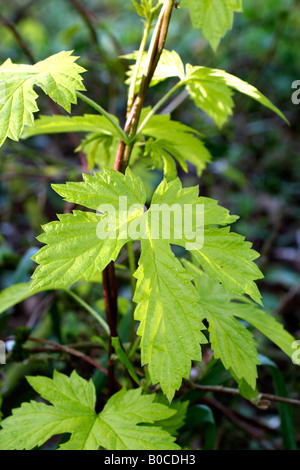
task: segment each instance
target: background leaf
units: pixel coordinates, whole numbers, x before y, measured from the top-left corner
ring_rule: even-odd
[[[0,66],[0,147],[8,137],[14,140],[19,140],[25,125],[30,126],[34,126],[34,118],[33,113],[38,111],[36,103],[37,95],[33,89],[34,85],[38,85],[52,100],[56,102],[69,112],[71,109],[71,104],[77,102],[76,91],[85,90],[82,81],[81,75],[85,70],[74,62],[78,57],[71,56],[71,52],[63,51],[33,65],[17,65],[12,63],[10,58]]]
[[[64,214],[59,216],[59,220],[43,226],[45,232],[38,239],[46,245],[35,255],[34,259],[39,265],[33,275],[32,289],[51,287],[60,288],[69,286],[81,278],[88,280],[92,278],[97,272],[101,272],[111,260],[115,260],[121,248],[128,240],[123,232],[123,228],[127,226],[127,220],[124,213],[120,211],[120,197],[125,197],[123,210],[128,209],[133,204],[139,204],[143,206],[145,199],[144,189],[139,178],[135,177],[128,168],[126,175],[108,169],[101,173],[97,173],[93,176],[84,175],[84,183],[68,183],[64,185],[53,185],[54,189],[67,200],[80,204],[95,210],[100,209],[100,205],[107,205],[108,216],[113,218],[104,219],[105,216],[89,212],[75,211],[71,214]],[[116,231],[106,234],[104,229],[109,230],[111,220]],[[102,239],[99,235],[99,223],[105,220],[104,226],[100,228]],[[131,220],[141,215],[137,210]]]
[[[142,240],[142,252],[139,262],[139,267],[135,275],[138,280],[134,300],[138,305],[135,311],[135,317],[140,323],[137,334],[142,336],[141,343],[142,365],[148,364],[149,373],[154,384],[159,382],[162,389],[170,401],[181,385],[182,377],[188,378],[192,360],[201,360],[201,350],[198,343],[206,343],[206,337],[200,332],[204,327],[200,319],[201,315],[196,290],[190,282],[191,277],[183,268],[172,252],[167,242],[163,240],[154,240],[150,241]]]
[[[32,283],[21,283],[15,284],[7,288],[0,292],[0,314],[3,313],[12,307],[24,300],[39,292],[39,289],[33,290],[30,289]]]
[[[207,39],[214,50],[216,50],[220,41],[225,35],[227,30],[232,28],[234,15],[234,12],[242,12],[242,0],[182,0],[182,7],[189,7],[192,24],[195,29],[202,29],[203,36]]]
[[[36,135],[47,134],[52,134],[72,132],[89,132],[107,135],[111,136],[112,135],[119,137],[114,127],[108,119],[104,116],[90,114],[86,114],[82,116],[72,116],[74,117],[56,115],[50,116],[42,116],[35,121],[34,127],[25,128],[21,137],[25,139]]]
[[[60,445],[60,449],[69,450],[98,450],[100,446],[110,450],[143,450],[147,449],[160,450],[164,449],[173,450],[179,449],[171,435],[159,427],[149,425],[173,415],[177,412],[162,404],[154,403],[154,395],[142,396],[140,388],[126,392],[125,388],[108,400],[102,412],[98,416],[94,411],[96,400],[95,389],[93,383],[82,378],[73,370],[70,377],[55,371],[52,379],[44,377],[28,377],[29,383],[41,396],[52,404],[51,406],[38,402],[23,403],[20,408],[13,410],[13,415],[1,421],[0,444],[0,450],[29,450],[41,445],[54,435],[65,433],[71,433],[71,437],[67,442]],[[141,423],[148,423],[147,426],[137,425]]]
[[[234,103],[232,99],[233,94],[232,90],[237,91],[253,99],[274,112],[281,117],[284,121],[288,123],[287,119],[279,109],[255,87],[240,79],[222,70],[199,66],[194,67],[187,63],[186,70],[186,75],[185,82],[187,85],[187,89],[191,97],[197,106],[206,112],[216,123],[221,128],[224,124],[233,113]]]

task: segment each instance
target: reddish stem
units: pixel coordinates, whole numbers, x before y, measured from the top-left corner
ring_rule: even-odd
[[[124,129],[125,133],[134,140],[146,95],[159,60],[165,43],[172,11],[174,4],[174,0],[167,0],[163,6],[155,28],[153,34],[148,53],[148,65],[146,74],[143,76],[138,94],[129,113]],[[114,270],[114,264],[111,262],[103,272],[103,289],[107,321],[111,330],[111,334],[109,346],[109,351],[108,374],[110,387],[109,388],[110,394],[114,393],[113,385],[114,381],[113,378],[114,370],[112,358],[113,349],[111,339],[112,337],[117,335],[116,327],[117,315],[117,288]],[[114,166],[114,170],[125,173],[134,145],[134,141],[130,145],[121,140],[118,149]]]

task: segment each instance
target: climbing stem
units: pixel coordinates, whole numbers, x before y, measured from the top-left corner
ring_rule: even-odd
[[[130,158],[134,145],[135,138],[139,123],[141,113],[147,92],[165,44],[169,25],[174,4],[174,0],[166,0],[164,2],[153,33],[148,52],[146,72],[142,77],[138,94],[135,98],[129,97],[133,101],[132,106],[128,105],[128,109],[127,118],[116,156],[114,167],[115,170],[124,173],[129,163]],[[114,264],[112,261],[103,272],[103,287],[106,315],[111,332],[109,343],[108,378],[108,382],[109,394],[111,395],[115,392],[114,369],[112,338],[117,336],[117,285],[115,277]],[[143,35],[140,51],[144,51],[144,47],[143,42],[146,42]],[[135,90],[135,84],[131,86]]]
[[[143,56],[146,47],[146,43],[150,33],[152,21],[150,20],[149,20],[146,25],[143,35],[139,50],[137,59],[135,65],[133,74],[131,80],[128,94],[127,111],[127,118],[129,114],[133,104],[136,90],[136,86],[138,77],[140,72]]]
[[[127,134],[129,138],[129,144],[122,138],[117,152],[114,169],[123,173],[124,173],[129,163],[130,157],[132,152],[142,110],[146,96],[148,90],[163,50],[167,35],[172,12],[174,4],[174,0],[166,0],[163,5],[153,33],[148,51],[146,70],[141,80],[138,94],[135,99],[128,115],[124,130],[125,134]]]

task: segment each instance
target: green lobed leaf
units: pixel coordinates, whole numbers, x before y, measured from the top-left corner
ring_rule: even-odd
[[[214,352],[214,357],[221,360],[225,368],[231,372],[235,379],[242,383],[244,379],[251,389],[255,389],[256,385],[257,374],[258,354],[253,336],[247,328],[238,321],[233,313],[233,307],[238,312],[240,308],[243,309],[243,304],[233,304],[232,297],[228,290],[203,273],[199,277],[199,293],[201,298],[200,302],[206,318],[209,323],[209,336],[212,348]]]
[[[244,241],[244,237],[230,231],[229,227],[221,228],[211,228],[214,226],[231,224],[236,220],[237,216],[230,216],[227,210],[217,205],[217,203],[207,198],[198,198],[198,187],[182,189],[180,180],[176,179],[170,183],[162,182],[154,193],[152,204],[158,205],[155,209],[150,206],[149,214],[155,222],[161,215],[162,205],[167,204],[172,211],[175,219],[179,221],[177,225],[170,226],[170,232],[169,241],[188,248],[207,273],[228,288],[231,293],[238,294],[246,293],[260,304],[261,297],[254,281],[263,277],[262,273],[253,261],[260,255],[251,248],[252,244]],[[193,226],[193,233],[187,233],[187,227],[182,226],[184,219],[179,216],[184,212],[193,214],[199,204],[204,204],[204,221],[203,246],[198,249],[189,248],[190,236],[194,236],[197,240],[197,235],[201,233],[201,226],[200,231]],[[164,213],[164,223],[166,229],[166,224],[169,220]],[[176,234],[176,230],[179,235],[182,234],[180,239]],[[187,207],[183,208],[186,203]]]
[[[145,17],[145,14],[147,14],[147,9],[145,12],[144,6],[145,8],[146,4],[145,0],[140,3],[136,0],[131,0],[131,1],[135,8],[139,16],[144,17]]]
[[[142,337],[141,342],[142,365],[148,364],[148,369],[153,383],[159,383],[163,391],[170,401],[181,385],[182,377],[189,378],[192,360],[201,360],[201,351],[199,343],[206,343],[206,338],[200,331],[205,328],[201,321],[201,312],[195,287],[190,283],[191,277],[172,252],[167,241],[163,240],[142,240],[142,252],[139,262],[139,267],[135,275],[138,280],[134,297],[134,301],[138,303],[135,313],[135,317],[140,323],[137,333]]]
[[[202,33],[214,50],[216,50],[220,41],[225,35],[228,29],[231,29],[233,25],[234,12],[242,12],[242,0],[182,0],[182,7],[190,7],[190,15],[193,26],[196,29],[202,29]]]
[[[93,176],[87,175],[83,175],[84,181],[79,183],[68,182],[65,184],[53,184],[52,188],[67,201],[82,205],[90,209],[97,210],[101,204],[107,204],[112,205],[119,212],[120,197],[126,197],[128,205],[140,204],[144,204],[146,199],[145,192],[141,179],[135,176],[131,170],[127,169],[125,175],[117,171],[106,169],[102,172],[96,172]]]
[[[232,109],[234,105],[232,98],[233,93],[232,89],[246,95],[257,101],[264,106],[270,109],[288,123],[283,113],[266,98],[258,89],[244,81],[222,70],[209,68],[200,66],[192,66],[187,63],[185,82],[189,93],[195,104],[206,112],[216,123],[221,128],[224,124],[233,113]]]
[[[291,346],[295,340],[293,336],[285,330],[282,324],[271,315],[251,303],[246,304],[234,304],[231,306],[233,315],[247,322],[252,325],[276,345],[290,357],[292,357],[294,350]]]
[[[164,50],[162,56],[161,60],[158,65],[158,73],[152,78],[151,87],[168,78],[177,77],[181,80],[182,85],[185,85],[190,96],[198,107],[207,113],[216,123],[221,128],[233,113],[234,102],[233,99],[233,91],[237,91],[257,101],[274,112],[288,123],[287,119],[279,109],[255,87],[237,77],[222,70],[209,68],[202,66],[193,66],[187,63],[184,71],[184,66],[178,54],[174,51],[170,51]],[[129,83],[133,70],[133,66],[129,70]],[[126,57],[136,60],[136,55],[134,54]],[[147,57],[145,55],[143,61],[145,67]],[[158,119],[163,119],[163,116],[154,116]],[[143,73],[143,67],[140,73],[140,80]],[[139,79],[137,86],[141,83]],[[161,130],[163,133],[163,126]]]
[[[258,255],[241,236],[229,232],[229,228],[211,228],[220,225],[226,225],[235,221],[236,216],[230,216],[227,210],[217,205],[216,201],[198,197],[198,187],[182,188],[179,178],[169,183],[163,181],[155,191],[148,213],[149,242],[142,241],[142,252],[137,273],[138,282],[134,299],[138,304],[134,317],[141,322],[137,333],[141,336],[142,364],[148,364],[149,373],[154,383],[159,382],[164,393],[171,399],[180,382],[180,376],[185,377],[190,368],[189,357],[195,359],[195,351],[189,349],[189,339],[193,330],[197,332],[200,328],[192,325],[189,329],[187,314],[189,308],[182,303],[186,301],[195,308],[188,314],[195,322],[209,315],[210,303],[198,305],[198,296],[194,297],[189,281],[193,277],[188,277],[186,272],[170,250],[169,242],[185,246],[186,234],[183,226],[182,238],[178,239],[178,225],[184,221],[176,218],[183,210],[193,212],[197,204],[204,204],[204,245],[198,250],[190,250],[206,272],[225,285],[233,292],[238,294],[246,292],[260,302],[259,292],[253,280],[263,276],[253,261]],[[221,357],[228,369],[234,365],[238,377],[247,377],[251,385],[255,384],[256,378],[257,351],[251,334],[234,317],[225,322],[221,311],[216,310],[210,319],[211,337],[216,357]],[[163,214],[164,227],[170,227],[168,240],[153,240],[153,225]],[[174,349],[176,328],[178,323],[185,329],[177,333],[183,350],[178,346]],[[168,328],[164,326],[165,316],[174,319],[174,326],[168,323]],[[170,216],[171,210],[174,217],[172,223]],[[176,382],[174,370],[178,375]]]
[[[84,114],[86,115],[73,117],[56,115],[50,116],[42,116],[35,121],[35,126],[24,129],[22,136],[25,139],[34,136],[44,134],[51,134],[73,132],[88,132],[101,134],[109,136],[114,136],[119,137],[114,127],[108,119],[104,116],[89,114]]]
[[[254,281],[263,278],[261,271],[253,261],[259,257],[259,254],[251,248],[253,244],[246,242],[244,237],[235,233],[229,231],[228,227],[224,228],[208,229],[204,231],[204,244],[201,249],[191,251],[207,274],[213,277],[232,293],[237,295],[245,293],[258,303],[261,304],[261,296],[257,287]]]
[[[44,228],[45,232],[39,239],[46,244],[34,258],[40,265],[34,273],[33,288],[65,287],[82,278],[88,279],[105,267],[111,260],[115,260],[123,244],[130,239],[141,239],[142,252],[136,276],[138,280],[134,300],[137,304],[135,318],[140,322],[138,333],[142,338],[141,342],[142,364],[147,365],[152,381],[159,384],[170,401],[180,386],[182,377],[188,377],[192,360],[201,360],[201,350],[198,344],[206,341],[200,330],[204,328],[201,320],[204,316],[197,291],[191,281],[192,277],[184,268],[171,251],[170,244],[176,244],[188,248],[209,275],[221,282],[234,294],[247,293],[259,302],[261,297],[254,281],[262,276],[253,261],[258,255],[242,237],[229,231],[229,227],[217,228],[233,223],[237,217],[230,215],[228,211],[209,198],[199,197],[199,187],[183,188],[178,178],[168,183],[164,179],[154,193],[149,210],[144,212],[145,193],[140,180],[128,169],[124,175],[113,170],[106,170],[93,176],[85,176],[83,183],[68,183],[64,185],[54,185],[54,189],[68,201],[83,205],[94,210],[99,209],[99,204],[109,204],[110,211],[114,207],[117,220],[117,230],[114,237],[99,240],[96,231],[99,220],[105,220],[105,215],[77,211],[59,217],[60,221],[47,224]],[[126,207],[139,204],[131,216],[119,214],[120,196],[127,196]],[[188,245],[202,231],[203,225],[205,229],[204,244],[197,249]],[[134,221],[135,235],[128,229],[127,238],[121,237],[125,225]],[[203,219],[195,219],[199,204],[203,209]],[[185,216],[190,216],[190,226],[186,232]],[[247,339],[247,333],[241,330],[242,337]]]
[[[2,429],[0,433],[0,450],[29,450],[40,446],[53,436],[63,433],[71,433],[71,438],[65,443],[60,445],[60,449],[67,450],[97,450],[101,447],[110,450],[164,450],[175,450],[179,449],[171,435],[154,424],[158,421],[167,419],[177,413],[165,404],[154,403],[155,395],[141,395],[141,388],[128,391],[123,389],[109,399],[104,408],[98,415],[95,411],[96,397],[95,388],[91,380],[87,381],[73,371],[70,377],[55,371],[52,379],[44,377],[28,377],[28,382],[41,396],[53,405],[48,405],[31,401],[14,410],[12,415],[1,422]],[[146,427],[140,423],[148,423]]]
[[[38,239],[46,244],[33,258],[39,265],[33,274],[32,289],[49,287],[56,288],[67,287],[82,278],[88,280],[106,267],[109,262],[116,259],[122,246],[127,242],[129,236],[123,231],[128,221],[125,214],[119,209],[120,197],[123,197],[123,203],[122,210],[127,211],[131,205],[138,204],[143,205],[146,199],[144,189],[139,178],[135,177],[128,168],[125,175],[115,171],[107,169],[102,173],[97,173],[93,176],[84,175],[84,183],[68,183],[64,185],[53,185],[53,187],[65,200],[84,205],[91,209],[107,212],[108,216],[90,212],[75,211],[71,214],[58,215],[59,221],[52,222],[43,226],[44,232]],[[140,216],[143,212],[140,207],[130,214],[132,220]],[[115,229],[113,233],[109,232],[110,223],[111,219]],[[104,238],[99,238],[100,234]]]
[[[131,0],[139,16],[144,17],[148,22],[152,21],[158,16],[159,8],[163,1],[164,0],[158,0],[155,6],[152,5],[152,0]]]
[[[35,294],[39,293],[41,290],[39,289],[31,290],[31,282],[26,283],[18,283],[11,286],[5,289],[0,292],[0,314],[1,314],[8,310],[12,307],[19,303]]]
[[[179,55],[175,50],[171,51],[164,49],[162,53],[156,69],[152,78],[150,86],[154,86],[168,78],[173,77],[178,77],[183,80],[185,75],[184,70],[184,66],[181,59]],[[141,67],[140,65],[139,73],[136,85],[136,92],[140,85],[142,77],[145,74],[147,66],[147,62],[148,56],[146,51],[142,56]],[[126,84],[130,84],[135,67],[135,65],[130,65],[127,73],[127,77]],[[130,60],[136,61],[138,57],[138,50],[132,53],[121,57]]]
[[[77,102],[76,91],[85,90],[82,81],[81,74],[86,70],[75,63],[77,57],[71,55],[71,51],[63,51],[33,65],[21,65],[13,64],[9,59],[0,66],[0,147],[8,137],[14,140],[19,140],[25,125],[30,126],[34,125],[34,114],[38,109],[36,102],[38,96],[33,88],[37,84],[52,100],[56,102],[69,112],[71,108],[71,104]]]
[[[119,145],[120,139],[109,135],[96,133],[89,133],[86,138],[81,141],[81,145],[75,150],[84,152],[86,156],[88,161],[89,171],[92,172],[95,167],[102,168],[113,168],[116,154]]]
[[[162,159],[165,165],[169,169],[168,174],[172,173],[174,179],[177,174],[172,163],[172,156],[176,159],[184,170],[187,171],[187,162],[191,163],[196,167],[199,177],[207,163],[211,160],[211,156],[201,140],[199,132],[192,128],[179,122],[172,120],[169,115],[154,115],[149,120],[138,139],[143,144],[143,136],[149,139],[146,143],[146,149],[152,156],[158,154],[158,160]],[[26,138],[42,134],[49,134],[71,132],[81,132],[88,133],[79,148],[85,152],[89,159],[91,170],[96,162],[101,167],[112,167],[119,142],[119,137],[115,129],[104,116],[88,115],[72,117],[54,115],[54,116],[43,116],[35,122],[35,127],[26,128],[21,137]],[[131,159],[131,165],[135,162],[140,148],[136,146]],[[142,113],[141,120],[145,118],[151,109],[146,107]]]
[[[176,440],[167,432],[156,426],[156,422],[166,419],[176,414],[176,410],[159,403],[155,403],[155,395],[141,395],[141,389],[131,390],[127,392],[123,389],[112,397],[99,415],[103,431],[101,436],[102,440],[102,446],[108,449],[112,449],[125,450],[129,449],[140,450],[180,450],[179,446],[172,441]],[[139,423],[148,423],[148,425],[142,425]],[[149,424],[154,424],[154,426],[149,426]]]
[[[149,120],[138,140],[143,144],[143,137],[149,138],[145,146],[151,156],[158,155],[158,163],[161,159],[169,173],[176,177],[177,173],[172,162],[173,157],[177,160],[183,169],[187,171],[187,161],[191,163],[196,167],[199,177],[207,164],[211,159],[211,155],[202,142],[198,131],[177,121],[171,120],[170,115],[154,115]],[[87,137],[81,142],[79,149],[84,151],[88,157],[90,170],[94,168],[95,162],[101,168],[105,167],[112,168],[119,143],[119,136],[109,120],[103,116],[87,115],[71,117],[65,116],[43,116],[35,121],[35,126],[27,128],[23,131],[22,138],[26,138],[38,135],[71,132],[82,132],[87,133]],[[136,145],[130,163],[134,164],[141,149]],[[145,108],[140,119],[144,119],[151,109]]]
[[[230,215],[229,211],[225,208],[219,205],[218,206],[218,201],[205,197],[199,196],[199,190],[198,186],[186,188],[182,188],[182,184],[179,178],[175,178],[177,179],[171,182],[163,180],[156,189],[153,195],[149,212],[153,214],[154,210],[153,204],[161,205],[166,204],[170,206],[170,209],[177,206],[178,211],[183,211],[185,205],[189,205],[193,211],[197,204],[203,205],[204,219],[205,228],[218,225],[226,225],[234,223],[239,217],[234,215]],[[159,210],[162,208],[157,206],[155,210]]]
[[[156,425],[161,426],[164,430],[168,432],[172,435],[175,436],[179,435],[179,430],[184,426],[189,405],[189,401],[183,401],[177,400],[172,405],[172,409],[177,411],[177,413],[170,417],[166,419],[156,422]],[[161,394],[156,394],[156,401],[163,404],[168,406],[169,404],[166,397]]]
[[[248,96],[257,101],[264,106],[270,109],[288,123],[287,119],[279,109],[255,87],[240,79],[222,70],[209,68],[201,66],[193,66],[187,63],[185,72],[180,58],[176,52],[164,50],[163,55],[161,70],[152,80],[151,85],[153,86],[168,78],[177,77],[181,80],[182,85],[185,84],[189,94],[197,106],[207,113],[216,123],[221,128],[224,124],[233,113],[234,102],[233,101],[233,90],[238,91]],[[132,73],[132,69],[129,70],[129,77]],[[163,117],[159,116],[157,118],[163,119]],[[137,58],[134,55],[130,58]],[[145,55],[144,61],[147,61]],[[140,82],[137,82],[138,87]]]
[[[238,297],[234,296],[226,289],[201,271],[194,271],[199,276],[199,285],[200,303],[207,319],[209,323],[210,340],[216,357],[221,359],[224,365],[241,383],[242,389],[246,389],[246,385],[249,385],[255,396],[255,380],[257,375],[256,367],[259,362],[254,339],[245,324],[240,323],[237,319],[241,319],[252,325],[280,348],[291,358],[293,351],[292,346],[294,339],[275,318],[268,314],[251,301],[247,300],[244,296]],[[244,380],[247,384],[242,384]]]
[[[197,174],[200,176],[205,168],[207,163],[211,160],[211,155],[204,145],[200,138],[199,132],[188,126],[171,119],[169,115],[154,115],[148,121],[142,132],[145,136],[152,139],[150,150],[150,154],[156,153],[164,159],[169,155],[175,158],[186,173],[187,169],[187,161],[195,166],[197,170]],[[149,108],[145,108],[142,113],[141,120],[145,118],[150,110]]]
[[[115,158],[120,141],[120,137],[115,128],[108,119],[104,116],[89,114],[71,117],[55,115],[51,116],[42,116],[34,122],[36,126],[25,128],[21,137],[24,139],[38,135],[45,134],[52,134],[72,132],[87,133],[86,137],[81,141],[81,145],[75,151],[83,151],[87,156],[90,172],[97,166],[100,168],[113,168]],[[136,145],[133,150],[130,163],[133,164],[139,155],[140,149]],[[118,119],[113,116],[116,121],[118,124]]]
[[[209,330],[211,346],[214,352],[214,357],[221,359],[223,364],[226,369],[232,369],[240,380],[244,378],[251,387],[255,388],[256,384],[257,374],[258,355],[255,343],[253,339],[253,335],[237,320],[228,314],[221,301],[219,302],[213,301],[212,305],[208,303],[203,303],[203,309],[205,310],[209,324]]]
[[[227,86],[222,78],[214,77],[211,74],[211,70],[204,67],[200,68],[196,67],[192,68],[188,63],[187,68],[188,72],[186,82],[186,87],[191,98],[197,107],[201,108],[204,112],[214,120],[219,127],[222,127],[224,124],[233,113],[234,102],[232,98],[233,94],[232,90]]]

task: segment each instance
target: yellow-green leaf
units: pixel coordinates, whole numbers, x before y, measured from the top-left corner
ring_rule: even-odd
[[[9,59],[0,66],[0,147],[8,137],[14,140],[19,140],[25,125],[30,126],[34,126],[34,114],[38,109],[36,102],[38,96],[33,88],[37,85],[54,101],[70,112],[71,104],[77,102],[76,91],[85,90],[81,75],[86,70],[75,63],[77,57],[71,55],[73,52],[63,51],[33,65],[15,64]]]

